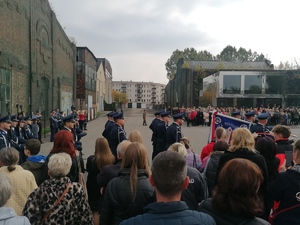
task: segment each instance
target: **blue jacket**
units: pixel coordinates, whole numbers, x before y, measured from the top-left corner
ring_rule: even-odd
[[[13,208],[7,207],[0,207],[0,225],[30,225],[30,223],[27,217],[23,216],[17,216]]]
[[[180,142],[182,137],[183,137],[183,135],[181,131],[181,129],[179,125],[177,123],[173,122],[167,129],[166,134],[167,144],[167,148],[171,145],[177,142]]]
[[[185,202],[179,201],[181,202],[170,202],[166,203],[162,202],[156,202],[150,204],[144,208],[145,214],[139,215],[135,217],[131,218],[120,223],[120,225],[141,225],[139,224],[148,225],[180,225],[215,225],[216,223],[210,215],[192,210],[189,210]]]
[[[115,123],[111,130],[110,134],[109,143],[110,148],[116,159],[117,157],[117,148],[118,144],[122,142],[123,140],[127,140],[125,131],[124,130],[120,125],[116,124]]]

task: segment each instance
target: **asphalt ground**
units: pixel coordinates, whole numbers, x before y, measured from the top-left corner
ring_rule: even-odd
[[[143,109],[124,109],[125,121],[125,130],[128,137],[130,132],[134,130],[138,130],[142,134],[143,142],[148,152],[149,163],[151,163],[152,150],[152,146],[151,139],[152,131],[148,128],[154,118],[153,110],[147,110],[147,126],[143,126],[143,121],[142,117],[143,113]],[[85,161],[89,155],[94,155],[95,142],[97,138],[102,137],[102,133],[104,129],[104,126],[107,120],[106,113],[107,112],[103,112],[103,114],[97,118],[93,120],[88,122],[87,127],[87,135],[81,139],[83,148],[83,157]],[[208,139],[209,127],[196,126],[192,126],[188,127],[186,123],[182,127],[182,131],[184,136],[189,138],[194,152],[200,154],[202,149],[207,143]],[[49,141],[49,136],[45,137],[47,138],[43,138],[43,142],[40,153],[43,155],[48,155],[53,146],[53,143]],[[292,133],[299,138],[294,138],[295,140],[300,139],[300,125],[295,126],[293,125],[289,127],[291,127]],[[172,118],[169,123],[172,124]]]

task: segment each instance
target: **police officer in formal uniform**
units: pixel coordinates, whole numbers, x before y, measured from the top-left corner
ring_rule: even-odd
[[[10,120],[9,116],[5,116],[0,118],[0,151],[3,148],[11,147],[11,145],[9,137],[8,132],[10,129],[11,124],[11,120]]]
[[[231,114],[232,117],[239,119],[241,119],[241,113],[238,109],[237,111],[233,111]]]
[[[245,115],[245,121],[247,121],[251,123],[252,125],[255,121],[255,112],[253,111],[248,111],[250,112],[246,112]]]
[[[56,111],[52,111],[50,117],[50,132],[51,130],[50,138],[50,142],[53,142],[54,138],[54,136],[58,131],[58,119],[56,117]]]
[[[156,130],[156,126],[161,120],[161,116],[160,114],[165,111],[157,111],[154,113],[155,117],[152,121],[149,127],[152,131],[152,135],[151,139],[153,147],[153,152],[157,152],[156,151],[157,138],[155,130]]]
[[[73,137],[74,143],[75,148],[77,149],[79,153],[79,157],[81,173],[85,171],[83,158],[82,155],[82,144],[81,142],[77,140],[75,124],[76,115],[75,114],[71,114],[67,116],[61,118],[62,123],[61,130],[66,130],[72,133]]]
[[[181,139],[183,136],[181,129],[181,127],[184,122],[184,113],[180,113],[173,115],[174,122],[167,128],[166,134],[167,144],[167,148],[174,143],[182,141],[181,140]]]
[[[251,131],[251,127],[256,124],[254,124],[255,120],[255,112],[253,111],[249,111],[251,112],[246,112],[245,115],[245,121],[250,122],[250,127],[249,125],[250,129]]]
[[[268,118],[269,118],[269,114],[267,113],[262,113],[257,116],[258,120],[258,122],[257,124],[253,124],[250,129],[251,133],[256,133],[261,134],[270,133],[272,129],[271,127],[267,126]]]
[[[117,162],[117,148],[118,144],[122,142],[123,140],[127,140],[126,134],[124,129],[123,128],[125,123],[125,119],[122,112],[114,115],[113,116],[114,121],[115,123],[111,130],[109,140],[109,145],[112,152],[115,157],[115,158]]]
[[[167,146],[166,133],[170,119],[170,112],[163,112],[159,115],[161,115],[161,120],[157,123],[155,132],[155,136],[157,136],[157,141],[155,149],[155,152],[152,153],[152,161],[156,155],[163,151],[167,150]]]
[[[119,112],[109,112],[111,113],[107,113],[108,120],[107,121],[105,124],[105,128],[103,132],[102,131],[102,136],[107,139],[108,143],[109,142],[110,134],[111,130],[114,126],[115,123],[114,122],[113,116],[117,114]]]
[[[35,138],[31,129],[32,120],[30,116],[26,116],[24,119],[25,123],[24,128],[24,136],[26,140],[28,140],[34,138]]]
[[[26,156],[24,153],[24,147],[26,140],[23,138],[18,136],[17,130],[17,125],[19,121],[16,115],[12,115],[11,118],[11,126],[9,132],[8,130],[8,135],[10,140],[11,146],[18,150],[20,155],[19,164],[20,164],[26,161]]]

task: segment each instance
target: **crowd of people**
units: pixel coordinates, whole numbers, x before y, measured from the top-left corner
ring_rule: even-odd
[[[247,112],[253,111],[255,116],[257,116],[261,113],[267,113],[271,116],[268,119],[268,125],[279,125],[277,124],[285,125],[298,125],[300,122],[300,108],[296,107],[292,107],[282,108],[274,106],[275,107],[251,107],[247,108],[241,107],[213,107],[209,106],[207,107],[203,107],[195,108],[197,107],[188,108],[180,107],[182,108],[174,107],[169,107],[164,111],[169,111],[171,114],[184,113],[185,118],[188,127],[192,125],[193,126],[210,126],[211,120],[211,116],[214,111],[216,111],[225,115],[232,116],[234,112],[238,111],[241,119],[246,120],[247,116]]]
[[[84,166],[81,154],[82,146],[78,142],[75,130],[76,119],[73,114],[63,117],[60,129],[53,135],[53,146],[47,156],[40,155],[41,142],[35,138],[26,140],[23,147],[24,161],[20,162],[21,153],[14,146],[4,146],[0,150],[0,224],[93,224],[97,225],[166,224],[182,224],[219,225],[246,224],[250,225],[269,224],[268,217],[273,216],[272,224],[299,224],[300,218],[300,139],[294,145],[290,139],[291,131],[288,126],[281,124],[271,127],[264,123],[266,112],[262,111],[257,114],[258,124],[253,124],[255,132],[245,128],[237,128],[233,130],[230,145],[226,141],[226,131],[221,126],[215,130],[214,139],[203,148],[200,154],[195,153],[188,137],[184,137],[180,127],[184,124],[185,112],[172,113],[173,123],[170,122],[171,112],[163,110],[155,112],[155,118],[148,127],[153,132],[151,139],[153,147],[152,162],[150,167],[147,151],[141,133],[137,130],[133,130],[127,135],[125,131],[125,119],[122,112],[110,112],[101,137],[96,139],[94,154],[88,157]],[[11,123],[9,118],[0,117],[0,131],[3,136],[8,135],[5,127],[9,127]],[[257,135],[256,131],[261,127],[272,135]],[[244,113],[245,117],[255,117],[255,110]],[[242,112],[235,109],[230,114],[242,116]],[[88,174],[86,182],[83,174],[86,170]]]

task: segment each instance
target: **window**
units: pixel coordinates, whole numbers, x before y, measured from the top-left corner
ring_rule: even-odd
[[[9,112],[11,101],[10,103],[11,97],[11,71],[4,69],[0,68],[0,107],[0,111],[1,115],[7,115]]]
[[[246,75],[245,78],[245,86],[244,93],[247,94],[261,94],[262,92],[262,75]]]
[[[224,75],[223,78],[223,93],[226,94],[240,94],[241,90],[241,75]]]

